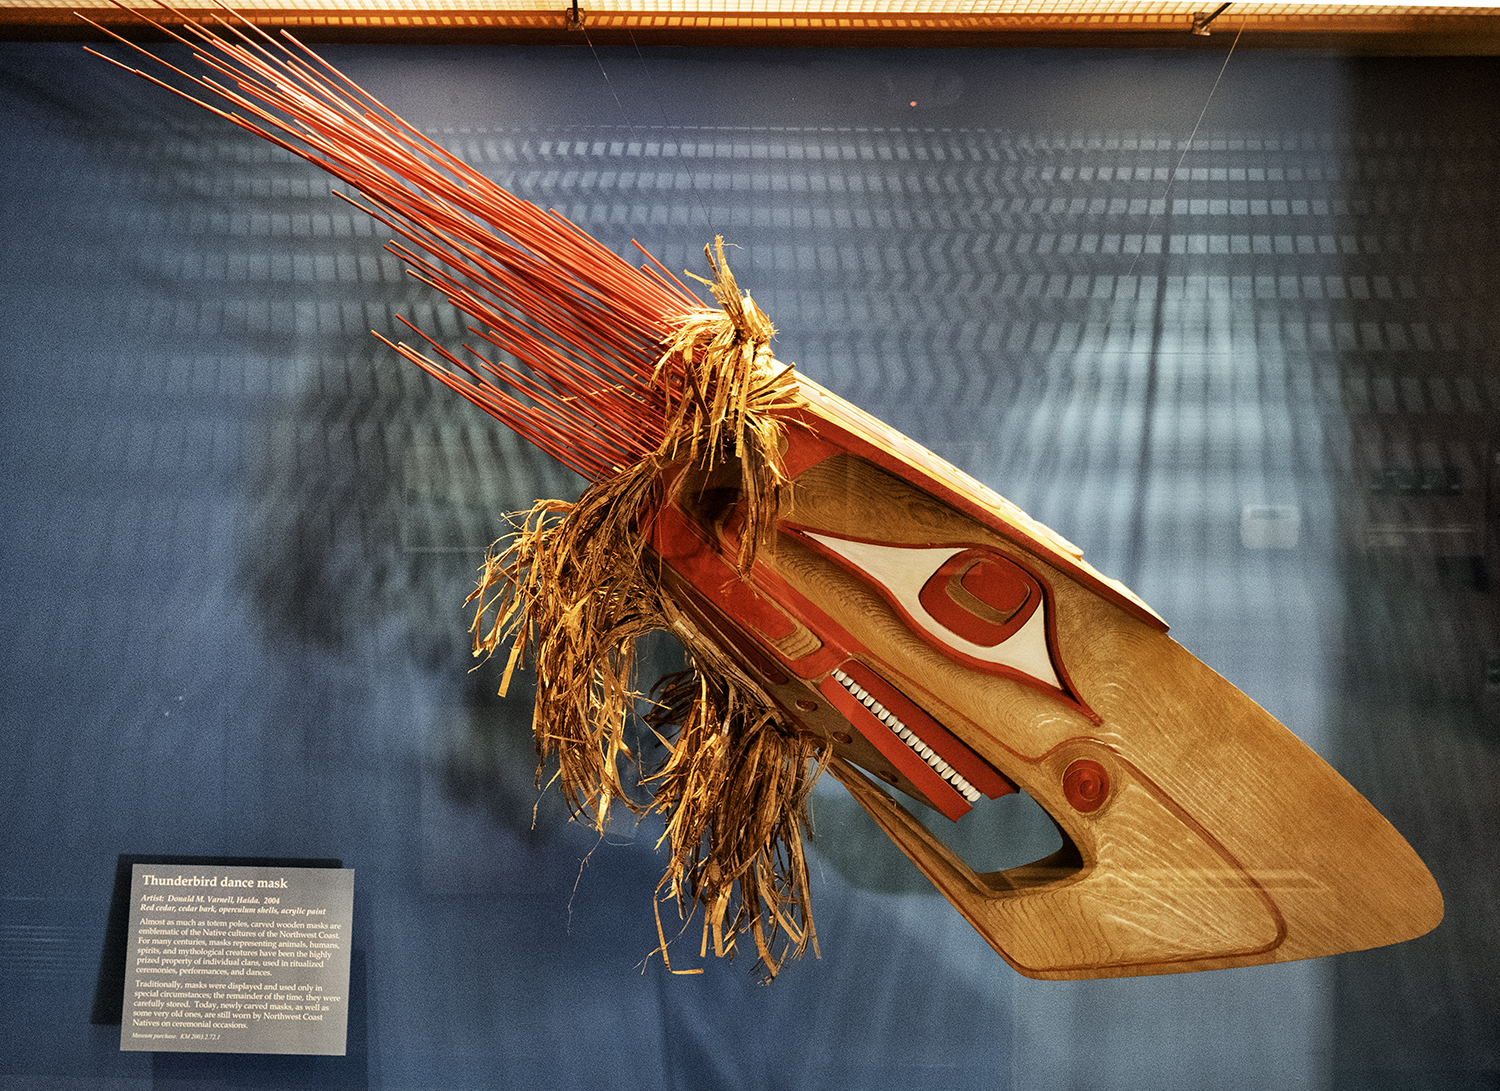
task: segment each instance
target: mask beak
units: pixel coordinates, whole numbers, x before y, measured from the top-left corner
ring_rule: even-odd
[[[1167,636],[1165,624],[1139,598],[1085,564],[1076,548],[917,444],[800,376],[801,407],[789,412],[783,459],[791,487],[748,575],[734,569],[744,517],[732,470],[679,475],[650,520],[650,537],[686,643],[710,643],[793,723],[828,740],[831,771],[894,842],[1010,964],[1028,977],[1062,979],[1157,974],[1288,961],[1386,945],[1425,934],[1443,917],[1442,895],[1419,857],[1366,800],[1277,720]],[[1001,872],[978,874],[914,818],[908,806],[927,806],[959,822],[977,800],[1020,790],[1050,813],[1065,843],[1053,857]]]

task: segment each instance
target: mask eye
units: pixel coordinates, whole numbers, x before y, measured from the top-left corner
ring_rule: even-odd
[[[1055,667],[1049,647],[1045,587],[1034,574],[1004,554],[983,546],[908,547],[873,543],[805,530],[800,534],[841,565],[873,584],[926,642],[965,664],[993,673],[1016,674],[1053,692],[1072,698]]]
[[[963,639],[981,647],[994,647],[1013,637],[1043,603],[1043,592],[1037,580],[1014,562],[987,549],[970,548],[956,554],[942,563],[922,587],[918,597],[921,605],[936,622]]]

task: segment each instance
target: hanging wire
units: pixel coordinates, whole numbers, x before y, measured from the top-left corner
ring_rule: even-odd
[[[1169,175],[1162,199],[1162,207],[1164,212],[1172,188],[1189,152],[1192,148],[1197,134],[1211,104],[1245,26],[1246,22],[1242,21],[1233,41],[1189,136],[1183,147],[1179,160]],[[1127,277],[1132,276],[1141,256],[1145,249],[1145,239],[1149,238],[1151,230],[1156,221],[1158,213],[1152,212],[1148,221],[1141,248],[1136,254],[1127,273]]]

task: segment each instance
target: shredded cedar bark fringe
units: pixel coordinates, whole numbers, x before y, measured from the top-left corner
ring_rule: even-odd
[[[774,361],[769,345],[775,329],[732,278],[721,238],[704,250],[716,279],[705,281],[722,308],[696,310],[676,319],[652,378],[665,422],[665,437],[654,454],[590,486],[576,503],[543,499],[519,517],[518,530],[501,551],[491,550],[469,602],[479,602],[472,628],[475,656],[488,656],[509,641],[502,694],[531,648],[538,682],[533,725],[541,772],[555,754],[559,765],[554,776],[571,811],[603,831],[612,803],[665,817],[670,860],[656,893],[659,952],[671,970],[659,905],[674,899],[686,923],[700,904],[705,910],[700,955],[734,956],[738,935],[751,933],[766,982],[810,944],[817,951],[803,843],[809,793],[822,767],[820,741],[783,723],[770,701],[709,643],[692,640],[674,603],[660,585],[640,527],[641,517],[664,499],[663,472],[683,465],[703,470],[737,462],[746,511],[735,566],[745,577],[778,512],[786,480],[780,458],[781,424],[774,411],[796,404],[790,370]],[[689,668],[662,680],[647,723],[668,751],[659,768],[638,770],[637,785],[651,791],[639,800],[621,778],[621,762],[635,762],[625,735],[641,693],[634,688],[635,641],[655,630],[671,630],[688,646]]]

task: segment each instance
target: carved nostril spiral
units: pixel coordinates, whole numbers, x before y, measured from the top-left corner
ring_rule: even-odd
[[[1100,808],[1107,799],[1110,785],[1108,773],[1098,762],[1082,759],[1071,764],[1063,775],[1063,789],[1065,797],[1074,810],[1084,813],[1090,813]]]

